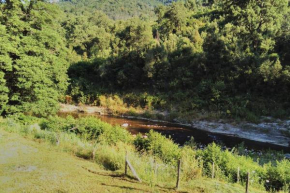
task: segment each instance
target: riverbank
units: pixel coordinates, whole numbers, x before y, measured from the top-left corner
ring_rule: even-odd
[[[30,192],[134,192],[177,192],[174,188],[176,181],[176,169],[173,162],[166,163],[161,160],[171,154],[175,145],[169,140],[157,133],[150,133],[155,137],[151,143],[152,145],[160,143],[155,147],[164,150],[161,157],[156,154],[153,158],[150,152],[143,153],[136,151],[132,144],[125,144],[120,141],[116,144],[104,144],[100,143],[94,144],[89,141],[83,140],[83,136],[77,136],[70,132],[55,132],[48,129],[40,129],[37,123],[29,126],[20,124],[11,119],[0,120],[0,150],[2,153],[0,156],[0,167],[1,171],[0,182],[1,192],[17,192],[21,191]],[[220,170],[216,170],[216,175],[215,179],[211,179],[207,173],[208,169],[208,163],[199,159],[203,156],[203,151],[198,152],[190,148],[177,148],[175,149],[180,152],[182,156],[182,175],[180,185],[178,192],[193,192],[197,193],[204,192],[220,192],[231,193],[244,191],[244,187],[243,183],[236,183],[234,179],[226,178]],[[260,166],[247,157],[230,154],[230,159],[226,160],[228,167],[230,162],[231,168],[231,172],[235,172],[237,166],[232,164],[238,163],[241,170],[241,179],[245,179],[245,170],[256,171],[267,171]],[[142,180],[142,184],[130,176],[123,175],[124,171],[124,157],[126,151],[128,154],[128,158]],[[251,185],[250,192],[265,192],[263,182],[259,183],[256,179]],[[210,147],[218,151],[217,156],[225,158],[231,152],[223,152],[215,144]],[[219,158],[216,163],[217,168],[223,165],[218,162]],[[198,159],[195,158],[196,152],[200,154]],[[211,150],[205,150],[206,154],[211,153]],[[200,160],[205,166],[197,164]],[[98,120],[92,119],[97,124],[99,124]],[[229,170],[230,168],[220,168],[223,170]],[[110,137],[104,132],[105,136]],[[121,132],[124,129],[119,128]]]
[[[181,121],[177,119],[174,119],[174,123],[188,126],[197,129],[202,130],[213,133],[232,136],[245,139],[282,146],[285,147],[289,147],[290,139],[290,120],[283,120],[275,119],[268,117],[263,117],[260,123],[256,123],[242,122],[238,123],[234,122],[230,122],[225,120],[193,120],[189,122]],[[92,114],[105,115],[112,115],[112,113],[109,109],[101,107],[87,106],[86,105],[80,106],[61,104],[60,112],[65,113],[70,113],[75,112]],[[140,119],[154,121],[165,121],[158,119],[145,118],[141,116],[135,115],[134,116],[123,114],[122,117]],[[165,112],[157,112],[163,117],[170,116]],[[156,111],[151,113],[157,113]]]
[[[0,127],[0,157],[1,171],[0,182],[1,192],[53,192],[66,192],[70,193],[77,192],[163,192],[188,192],[192,193],[211,192],[218,192],[231,193],[244,191],[244,187],[238,184],[228,183],[214,179],[204,178],[193,179],[189,182],[181,182],[181,188],[177,191],[171,188],[156,186],[146,183],[140,183],[132,178],[123,175],[123,170],[117,171],[111,171],[105,170],[99,165],[90,161],[79,158],[71,154],[64,152],[61,147],[50,144],[43,141],[29,138],[29,136],[24,137],[18,134],[5,131]],[[261,193],[266,191],[254,189],[250,187],[251,192],[257,193]]]

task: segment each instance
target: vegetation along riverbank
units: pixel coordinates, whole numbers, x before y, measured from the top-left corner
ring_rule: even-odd
[[[221,147],[214,144],[210,145],[203,150],[196,149],[193,142],[189,142],[183,147],[179,147],[170,140],[160,134],[152,131],[148,134],[148,138],[143,138],[140,134],[135,138],[122,128],[117,126],[112,126],[99,120],[94,117],[89,117],[81,118],[77,120],[72,117],[63,118],[57,117],[51,117],[47,119],[42,119],[31,117],[18,117],[18,121],[10,118],[1,120],[1,141],[4,153],[1,166],[8,176],[2,176],[1,187],[11,188],[13,179],[9,175],[12,163],[8,164],[12,156],[23,156],[23,153],[17,153],[13,154],[13,151],[19,152],[23,151],[18,149],[10,152],[8,147],[19,148],[26,148],[25,155],[30,155],[30,149],[37,155],[37,151],[38,145],[33,145],[35,148],[19,145],[15,147],[14,141],[10,140],[10,136],[16,136],[17,142],[22,136],[26,138],[26,143],[33,144],[30,140],[40,143],[40,148],[46,144],[50,144],[55,147],[53,151],[65,152],[96,163],[96,166],[92,165],[90,167],[96,168],[100,167],[106,170],[115,171],[117,181],[119,180],[117,176],[124,171],[124,160],[126,152],[141,179],[142,179],[144,187],[149,186],[154,190],[163,189],[167,191],[175,187],[176,177],[176,166],[178,160],[182,159],[182,170],[181,179],[184,190],[195,192],[219,192],[221,191],[226,192],[243,191],[246,178],[247,172],[251,172],[251,179],[250,186],[252,192],[262,192],[268,190],[283,191],[287,192],[289,188],[289,172],[290,162],[283,159],[283,155],[270,153],[266,153],[254,158],[249,155],[245,155],[237,149],[231,152],[221,150]],[[28,165],[18,160],[18,165],[14,163],[15,171],[20,173],[39,172],[38,169],[46,166],[40,165]],[[214,163],[215,183],[220,185],[212,187],[210,178],[212,177],[212,163]],[[61,184],[55,183],[53,187],[58,188],[69,189]],[[195,183],[203,181],[209,186],[200,186]],[[76,186],[71,186],[71,192],[77,192]],[[14,191],[17,189],[21,184],[13,184]],[[49,177],[49,174],[41,174],[44,178]],[[27,190],[31,190],[35,187],[26,186]],[[34,186],[40,188],[44,186],[40,184]],[[59,152],[59,156],[68,156]],[[240,176],[237,182],[238,171]],[[6,133],[18,133],[19,135]],[[82,185],[79,181],[77,186]],[[81,172],[84,170],[78,167]]]
[[[242,122],[236,122],[232,120],[220,120],[205,118],[207,119],[197,118],[190,121],[176,118],[171,119],[170,113],[166,112],[156,111],[148,111],[141,109],[132,113],[132,109],[124,107],[122,113],[115,110],[110,109],[110,106],[92,106],[84,105],[78,106],[74,105],[62,104],[61,103],[60,112],[65,113],[82,113],[89,114],[106,115],[120,116],[126,118],[132,118],[144,120],[155,121],[163,121],[175,123],[206,131],[213,133],[223,134],[246,139],[273,144],[285,147],[289,147],[290,139],[289,135],[290,127],[290,120],[281,120],[269,117],[262,118],[260,123],[253,123],[244,121]]]

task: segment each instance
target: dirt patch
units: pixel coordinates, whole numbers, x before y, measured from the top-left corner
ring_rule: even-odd
[[[106,115],[110,114],[109,110],[103,107],[90,106],[86,105],[78,106],[66,104],[60,104],[60,111],[58,112],[64,113],[68,113],[75,112],[84,113],[93,114]]]
[[[16,172],[31,172],[38,169],[37,168],[36,166],[17,166],[15,169]]]

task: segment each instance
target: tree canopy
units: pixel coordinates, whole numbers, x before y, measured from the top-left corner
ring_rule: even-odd
[[[56,112],[60,94],[66,92],[67,82],[67,76],[66,72],[68,65],[67,50],[63,36],[61,35],[63,30],[61,28],[58,17],[60,11],[57,6],[40,1],[28,1],[11,0],[0,3],[0,7],[1,12],[0,19],[0,58],[1,98],[1,111],[5,114],[20,112],[32,113],[38,115],[47,115],[52,112]]]
[[[289,47],[287,43],[289,38],[289,28],[288,23],[289,9],[288,0],[271,1],[234,1],[230,0],[224,1],[206,1],[188,0],[175,2],[170,4],[157,6],[154,10],[156,16],[148,20],[142,18],[123,21],[106,20],[107,24],[103,27],[103,32],[97,34],[107,40],[105,46],[101,48],[96,41],[88,41],[95,44],[95,49],[90,51],[85,55],[87,60],[72,66],[69,71],[69,75],[72,79],[71,90],[79,89],[79,96],[88,94],[94,95],[90,90],[95,90],[97,94],[104,89],[115,90],[146,90],[154,93],[167,92],[168,99],[177,101],[181,99],[192,104],[188,110],[196,108],[222,109],[223,112],[236,112],[236,114],[244,114],[244,111],[254,111],[254,105],[261,104],[261,100],[277,102],[287,106],[288,97],[287,92],[289,88]],[[246,104],[245,110],[233,109],[242,103]],[[83,67],[87,69],[84,75],[80,75],[79,71]],[[84,77],[91,84],[84,83],[80,77]],[[269,112],[271,108],[263,107],[265,112]],[[96,54],[105,51],[107,54]],[[168,90],[174,90],[173,94]]]
[[[18,112],[28,112],[39,115],[46,115],[56,111],[57,102],[66,94],[71,95],[76,102],[90,103],[96,100],[100,93],[127,92],[139,90],[164,97],[166,101],[174,102],[185,111],[207,109],[229,114],[244,115],[249,112],[267,115],[276,104],[276,109],[284,109],[282,114],[290,113],[286,108],[290,105],[287,92],[290,86],[289,47],[289,0],[240,1],[226,0],[205,1],[201,0],[169,1],[130,1],[126,0],[116,1],[91,0],[50,2],[38,0],[31,1],[9,0],[0,2],[0,63],[0,102],[2,114],[8,114]],[[260,106],[262,110],[256,113],[255,106]],[[180,105],[180,100],[185,105]]]

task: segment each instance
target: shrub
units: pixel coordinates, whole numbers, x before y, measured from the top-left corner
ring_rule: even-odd
[[[287,160],[283,160],[280,162],[277,161],[276,166],[269,164],[268,167],[266,175],[266,181],[267,179],[266,187],[268,191],[278,191],[282,190],[286,192],[288,192],[290,189],[290,162]]]
[[[109,144],[115,144],[119,141],[126,142],[124,143],[130,142],[131,138],[130,134],[126,130],[122,128],[117,126],[113,126],[107,123],[103,122],[95,117],[82,117],[78,119],[74,119],[73,117],[69,116],[65,118],[57,117],[51,117],[48,119],[43,121],[41,124],[42,129],[46,129],[52,131],[61,132],[61,131],[73,133],[80,135],[83,139],[88,140],[98,139],[100,141],[105,142]]]
[[[127,147],[126,145],[122,143],[118,143],[117,145],[113,146],[105,145],[101,145],[97,146],[95,152],[95,156],[96,162],[104,166],[106,169],[114,171],[124,168],[126,148]]]
[[[182,169],[182,175],[185,181],[188,181],[193,179],[198,178],[202,176],[202,170],[203,168],[201,160],[197,159],[196,158],[196,151],[195,151],[189,146],[184,146],[181,151]]]
[[[82,135],[84,136],[85,135],[84,139],[89,139],[87,140],[96,139],[106,130],[109,130],[112,126],[107,123],[103,122],[95,117],[82,117],[75,121],[75,127],[77,131],[78,132]]]
[[[220,147],[213,143],[213,144],[209,145],[204,151],[198,150],[197,153],[197,157],[200,157],[203,161],[203,165],[205,172],[206,176],[211,176],[212,168],[212,163],[215,162],[215,167],[217,170],[215,175],[219,178],[226,179],[231,182],[236,182],[237,178],[237,171],[240,167],[240,177],[242,182],[244,182],[247,176],[247,172],[251,172],[251,180],[252,184],[261,188],[263,184],[263,180],[265,173],[265,168],[260,166],[259,164],[255,162],[249,157],[242,156],[236,155],[228,151],[222,151]]]
[[[93,147],[88,145],[87,145],[86,146],[78,147],[75,154],[77,155],[75,156],[77,156],[84,159],[92,159],[93,157]]]
[[[99,141],[101,142],[109,144],[116,144],[119,142],[129,143],[132,141],[132,137],[128,131],[121,127],[117,126],[109,126],[111,127],[106,127],[101,135],[100,134]]]
[[[135,146],[139,149],[148,151],[154,155],[158,156],[159,158],[168,163],[172,163],[176,162],[176,160],[180,158],[180,150],[177,144],[175,144],[172,140],[167,138],[163,136],[159,133],[155,132],[151,129],[150,131],[147,138],[142,138],[139,134],[134,141]]]
[[[76,121],[75,120],[72,116],[67,116],[66,118],[62,118],[57,116],[50,116],[48,119],[44,120],[40,123],[40,125],[42,129],[46,129],[52,131],[70,131],[71,128],[72,130],[75,126]]]

